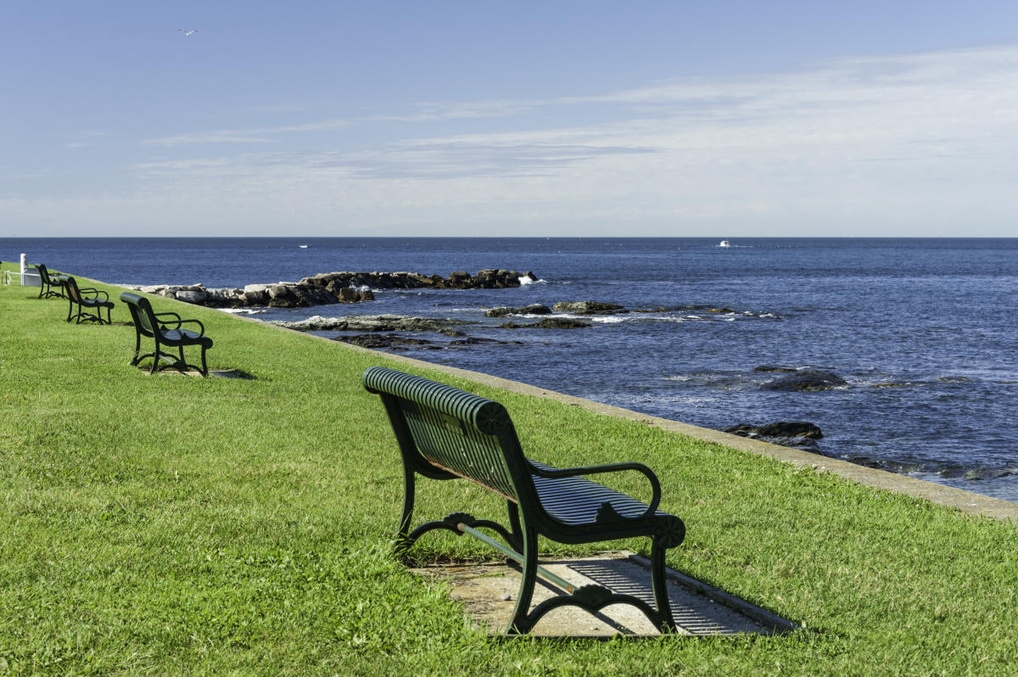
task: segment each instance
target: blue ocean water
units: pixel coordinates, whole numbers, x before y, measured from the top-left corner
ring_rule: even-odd
[[[240,287],[250,283],[287,281],[331,271],[406,271],[444,275],[495,267],[533,272],[540,282],[513,289],[479,290],[377,291],[374,303],[272,311],[256,316],[268,320],[389,313],[466,320],[465,335],[498,342],[465,344],[440,334],[419,335],[431,345],[406,351],[412,357],[488,373],[614,405],[711,428],[785,420],[813,422],[824,431],[823,452],[856,461],[870,459],[918,477],[1010,500],[1018,500],[1018,445],[1011,427],[1018,397],[1018,326],[1013,309],[1018,282],[1018,239],[744,239],[722,249],[717,239],[560,239],[212,238],[204,239],[0,239],[0,260],[15,260],[22,251],[51,268],[122,285],[202,283],[208,287]],[[504,329],[483,313],[487,307],[585,300],[616,303],[631,311],[595,318],[592,328],[575,330]],[[787,393],[760,389],[777,375],[755,369],[763,365],[830,370],[848,381],[844,387],[821,392]]]

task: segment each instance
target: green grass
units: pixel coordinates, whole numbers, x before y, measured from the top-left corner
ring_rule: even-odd
[[[67,325],[65,301],[35,299],[35,290],[0,286],[0,674],[21,674],[646,674],[1008,674],[1018,655],[1012,617],[1018,594],[1018,533],[1014,526],[667,432],[638,422],[603,417],[567,404],[496,390],[297,333],[270,328],[214,311],[155,299],[156,312],[173,308],[204,321],[216,345],[208,354],[211,369],[241,369],[253,380],[150,375],[128,365],[135,337],[122,303],[113,310],[114,326]],[[399,455],[379,401],[360,387],[359,373],[374,363],[412,371],[501,400],[510,410],[529,455],[561,466],[635,459],[650,464],[662,481],[665,508],[687,521],[687,540],[670,554],[669,565],[806,625],[791,635],[610,641],[491,640],[474,629],[443,590],[431,588],[391,558],[390,548],[402,492]],[[420,487],[420,516],[467,508],[479,515],[501,516],[498,502],[466,483],[430,483]],[[490,558],[474,540],[435,537],[417,545],[419,558]],[[543,552],[582,553],[594,550],[544,544]],[[646,552],[645,541],[610,544]]]

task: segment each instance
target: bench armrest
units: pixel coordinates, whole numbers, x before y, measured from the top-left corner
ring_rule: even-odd
[[[200,330],[199,333],[204,336],[205,327],[201,321],[194,319],[183,320],[178,313],[170,311],[159,313],[152,313],[162,329],[166,329],[179,330],[184,324],[193,324],[198,326]]]
[[[174,327],[169,327],[174,329],[178,328],[182,320],[179,314],[170,311],[152,314],[161,327],[165,329],[167,324],[174,324]]]
[[[79,292],[85,294],[89,294],[93,296],[93,298],[100,298],[103,300],[108,300],[109,296],[107,292],[95,288],[87,287],[79,287]]]
[[[529,462],[531,472],[537,475],[551,479],[628,471],[634,471],[642,473],[648,480],[652,489],[652,499],[643,517],[648,517],[654,514],[658,508],[661,498],[661,489],[659,481],[654,472],[646,465],[634,462],[623,462],[603,465],[562,469],[541,467]]]
[[[181,320],[179,323],[178,328],[183,325],[190,324],[197,325],[199,329],[199,334],[204,336],[205,329],[204,325],[200,320],[194,319],[190,319],[186,320]]]

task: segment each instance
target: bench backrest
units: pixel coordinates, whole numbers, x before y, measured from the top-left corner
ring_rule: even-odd
[[[57,282],[51,279],[47,267],[43,264],[39,263],[34,265],[35,266],[40,276],[42,283],[47,286],[57,286]]]
[[[68,277],[64,284],[64,287],[69,300],[73,304],[81,304],[84,300],[74,277]]]
[[[367,390],[381,396],[400,446],[404,461],[425,474],[436,467],[485,486],[524,506],[531,505],[536,496],[528,466],[509,415],[500,403],[416,376],[380,367],[371,367],[362,375],[362,382]]]
[[[130,292],[122,292],[119,298],[127,305],[132,316],[132,320],[137,331],[144,336],[153,337],[158,327],[154,312],[148,299],[141,295]]]

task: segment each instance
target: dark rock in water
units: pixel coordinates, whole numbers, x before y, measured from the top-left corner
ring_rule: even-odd
[[[547,318],[534,323],[522,324],[510,322],[499,325],[500,328],[511,329],[524,329],[529,328],[552,329],[569,329],[588,328],[592,326],[591,324],[577,320],[562,318]]]
[[[964,480],[975,481],[998,479],[1004,477],[1012,476],[1018,474],[1018,468],[977,468],[968,471],[964,475]]]
[[[553,308],[555,312],[570,313],[580,315],[591,315],[614,314],[624,313],[628,312],[621,305],[591,301],[581,301],[579,302],[559,302],[554,304]]]
[[[771,373],[793,373],[798,371],[798,369],[794,367],[788,367],[777,365],[761,365],[754,368],[754,372]]]
[[[892,459],[880,459],[867,456],[854,456],[844,456],[844,460],[857,465],[899,474],[905,474],[929,470],[923,463],[917,462],[904,462]]]
[[[845,380],[833,373],[813,370],[802,370],[762,385],[761,390],[785,392],[810,392],[827,390],[848,385]]]
[[[459,347],[479,345],[523,345],[523,342],[517,341],[501,341],[496,339],[477,337],[469,337],[467,338],[454,340],[448,344],[452,347]]]
[[[549,315],[553,310],[542,304],[532,304],[521,308],[503,307],[497,307],[488,309],[484,314],[488,317],[505,317],[511,315]]]
[[[521,344],[521,342],[508,342],[487,338],[475,337],[459,338],[444,345],[424,339],[416,338],[394,333],[382,334],[373,333],[337,337],[333,340],[371,349],[401,351],[410,349],[441,350],[448,348],[458,348],[479,345],[500,345]]]
[[[749,424],[741,424],[725,429],[724,432],[779,445],[828,456],[825,452],[821,450],[816,440],[823,438],[823,434],[819,427],[809,422],[775,422],[757,427]]]
[[[902,461],[894,459],[883,459],[866,456],[851,455],[844,458],[849,462],[867,467],[900,474],[905,474],[921,472],[926,473],[934,473],[943,477],[955,479],[959,478],[969,481],[986,481],[1009,477],[1018,475],[1018,467],[978,468],[971,468],[954,464],[940,464],[927,461]]]
[[[320,316],[316,316],[297,322],[276,321],[271,324],[298,331],[346,331],[379,332],[406,331],[412,332],[447,331],[452,327],[473,323],[455,320],[389,315],[380,315],[376,316],[356,316],[328,318]]]
[[[823,434],[820,428],[811,422],[790,422],[780,421],[760,426],[755,426],[747,424],[741,424],[725,429],[724,432],[744,436],[783,437],[802,437],[812,439],[823,439]]]
[[[371,349],[405,350],[411,348],[442,349],[428,340],[407,337],[396,334],[363,334],[352,336],[340,336],[333,340]]]

